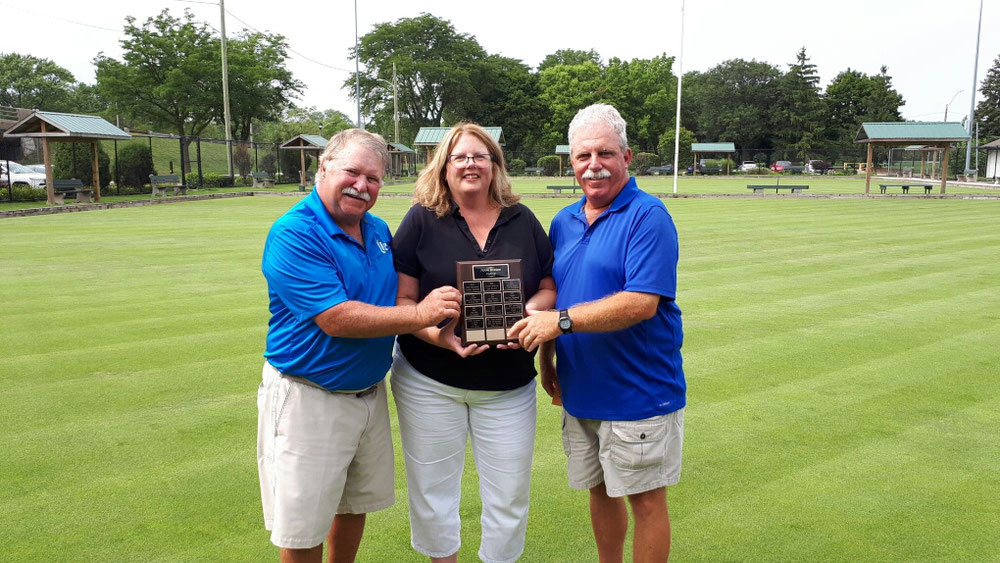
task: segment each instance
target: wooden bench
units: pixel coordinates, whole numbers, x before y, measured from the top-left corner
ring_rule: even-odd
[[[766,185],[747,185],[747,189],[753,189],[755,194],[757,193],[763,193],[763,190],[770,189],[774,189],[777,194],[779,190],[785,189],[788,190],[792,193],[800,193],[804,190],[810,189],[808,185],[784,185],[768,184]]]
[[[66,195],[74,195],[77,203],[91,203],[94,189],[83,189],[83,182],[79,179],[71,179],[53,180],[53,190],[56,204],[64,204]]]
[[[187,195],[187,186],[182,183],[179,175],[174,174],[168,175],[157,175],[149,174],[152,191],[152,197],[163,196],[167,195],[167,190],[172,188],[172,195]]]
[[[880,184],[880,193],[885,194],[888,187],[901,187],[904,194],[908,193],[909,187],[923,187],[925,191],[925,194],[930,194],[932,189],[933,184],[916,183],[911,184]]]
[[[576,185],[549,185],[545,187],[549,190],[554,190],[558,194],[564,189],[572,189],[573,193],[580,187]]]
[[[253,182],[252,188],[271,188],[275,187],[275,179],[268,174],[263,172],[253,172],[251,175]]]

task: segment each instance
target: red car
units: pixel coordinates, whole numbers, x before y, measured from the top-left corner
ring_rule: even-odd
[[[781,172],[785,170],[785,168],[791,166],[791,161],[775,161],[771,166],[771,170],[774,172]]]

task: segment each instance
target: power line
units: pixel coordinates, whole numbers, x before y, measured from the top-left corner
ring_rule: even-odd
[[[304,59],[321,66],[351,74],[354,74],[354,71],[341,68],[323,63],[307,56],[287,46],[288,51],[295,54]],[[230,11],[231,10],[226,9],[226,13],[241,23],[246,27],[258,33],[264,34],[265,32],[262,31],[253,26]],[[193,0],[175,0],[178,1],[195,1]]]
[[[108,28],[96,25],[59,17],[49,13],[40,13],[18,6],[0,2],[0,6],[11,8],[25,12],[48,19],[53,19],[76,25],[112,32],[120,33],[122,29],[116,29]]]

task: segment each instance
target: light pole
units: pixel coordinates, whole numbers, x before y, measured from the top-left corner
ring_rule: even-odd
[[[400,132],[398,106],[398,86],[395,61],[393,64],[393,78],[391,82],[385,79],[377,78],[376,79],[391,86],[392,88],[394,111],[394,142],[400,143]]]
[[[952,99],[946,104],[944,113],[944,117],[943,121],[947,122],[948,109],[951,104],[957,96],[960,93],[964,91],[965,90],[960,89],[954,94]]]
[[[357,0],[354,3],[355,27],[355,52],[354,50],[356,66],[356,92],[357,114],[357,128],[363,129],[361,118],[360,93],[360,79],[359,62],[358,39],[358,28],[357,5]]]
[[[975,118],[975,95],[977,88],[977,82],[978,62],[981,28],[983,1],[980,0],[980,5],[975,56],[974,65],[974,69],[972,85],[972,94],[970,97],[970,103],[969,120],[967,124],[967,132],[970,137],[967,147],[965,161],[965,170],[967,171],[970,165],[971,149],[972,124]]]
[[[684,25],[684,0],[681,0],[681,16],[680,45],[678,63],[678,79],[676,99],[675,136],[674,164],[673,193],[677,194],[679,166],[679,147],[681,100],[681,87],[683,75],[683,47]]]

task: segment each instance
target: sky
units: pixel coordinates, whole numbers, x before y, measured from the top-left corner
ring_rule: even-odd
[[[929,0],[778,0],[754,2],[715,0],[687,0],[684,6],[683,71],[705,71],[730,58],[756,59],[786,70],[800,48],[804,46],[825,88],[838,73],[849,68],[875,75],[884,64],[905,104],[900,110],[905,119],[940,122],[948,105],[948,121],[959,121],[970,112],[980,0],[933,1]],[[681,55],[681,0],[635,0],[625,3],[586,3],[510,0],[499,4],[444,1],[361,0],[357,5],[357,36],[363,36],[376,24],[427,13],[450,21],[458,32],[473,35],[487,52],[520,59],[532,67],[558,49],[596,50],[604,60]],[[97,3],[64,0],[0,1],[5,23],[0,34],[0,51],[47,58],[71,71],[79,82],[95,82],[93,59],[100,52],[119,59],[124,18],[131,14],[140,23],[166,8],[178,16],[186,9],[218,30],[222,21],[217,0],[101,0]],[[354,120],[357,112],[350,91],[341,86],[354,73],[354,62],[347,58],[355,40],[355,3],[347,0],[290,3],[226,0],[226,32],[230,36],[245,28],[285,35],[291,51],[288,67],[306,86],[297,106],[341,110]],[[976,88],[1000,53],[1000,0],[984,0]]]

